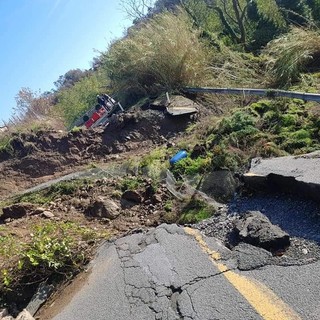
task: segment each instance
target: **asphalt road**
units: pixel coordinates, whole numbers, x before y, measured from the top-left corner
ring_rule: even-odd
[[[85,283],[68,304],[59,311],[54,320],[88,319],[101,320],[140,320],[163,319],[208,320],[221,319],[232,320],[267,319],[272,320],[295,319],[304,319],[313,320],[320,319],[320,279],[319,274],[320,262],[302,266],[294,266],[284,267],[268,265],[248,271],[241,271],[237,269],[239,256],[225,248],[217,239],[202,236],[198,231],[173,225],[162,225],[144,234],[134,234],[102,246],[97,257],[93,262],[92,270]],[[64,295],[55,301],[56,306],[63,305]],[[248,263],[256,264],[255,259],[259,259],[259,252],[254,258],[247,259]]]

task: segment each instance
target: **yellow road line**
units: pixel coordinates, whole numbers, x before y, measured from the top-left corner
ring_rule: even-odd
[[[220,272],[222,272],[225,277],[250,304],[263,319],[268,320],[301,320],[300,316],[279,298],[273,291],[263,284],[255,280],[246,277],[228,269],[228,267],[218,261],[221,259],[220,254],[210,249],[205,241],[199,231],[189,228],[185,228],[185,232],[190,235],[193,236],[200,246],[203,251],[208,254],[210,259]]]

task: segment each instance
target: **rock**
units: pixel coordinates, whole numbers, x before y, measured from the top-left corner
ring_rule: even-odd
[[[47,211],[45,211],[41,213],[41,217],[49,219],[51,219],[55,217],[53,213],[49,211],[45,210]]]
[[[125,191],[122,195],[122,198],[128,201],[134,202],[139,204],[140,202],[141,204],[142,200],[141,196],[138,192],[129,190]]]
[[[236,189],[238,185],[237,181],[234,178],[231,172],[227,170],[220,170],[218,171],[214,171],[210,173],[205,175],[202,183],[200,189],[202,191],[213,198],[217,201],[221,201],[226,202],[232,199],[234,195]]]
[[[146,188],[145,192],[144,193],[144,198],[147,199],[151,198],[154,195],[155,191],[155,190],[151,183],[147,185]]]
[[[154,203],[161,203],[162,201],[161,195],[159,194],[155,194],[157,195],[154,195],[152,199]]]
[[[24,311],[28,312],[29,314],[33,316],[38,310],[46,301],[53,291],[55,286],[51,285],[47,285],[46,283],[41,283],[38,288],[36,293],[34,295]]]
[[[238,265],[238,269],[241,270],[250,270],[264,266],[269,262],[272,256],[272,254],[266,250],[265,249],[256,247],[246,243],[239,243],[234,249],[235,255],[237,259]]]
[[[93,200],[93,201],[85,210],[85,215],[93,217],[103,218],[114,219],[120,214],[119,210],[120,210],[119,206],[113,201],[105,197],[100,196]]]
[[[5,317],[8,316],[8,310],[6,309],[0,309],[0,320],[1,320]]]
[[[11,316],[10,315],[6,316],[2,318],[0,318],[2,320],[13,320],[15,319]]]
[[[30,313],[25,309],[17,316],[16,320],[34,320],[34,319]]]
[[[15,204],[5,207],[2,209],[3,213],[0,217],[0,220],[11,219],[16,219],[21,218],[27,215],[32,213],[34,210],[34,205],[30,203],[17,203],[19,204]]]
[[[37,208],[31,212],[30,211],[30,215],[39,215],[43,213],[45,210],[46,212],[46,209],[41,207],[39,207]]]
[[[267,217],[258,211],[249,211],[237,221],[236,220],[234,229],[240,241],[248,243],[258,247],[261,247],[269,251],[276,251],[280,249],[284,249],[290,245],[290,238],[288,234],[282,230],[279,226],[273,225]]]

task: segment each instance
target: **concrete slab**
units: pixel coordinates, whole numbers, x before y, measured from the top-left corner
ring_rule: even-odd
[[[197,108],[197,104],[193,101],[189,99],[182,96],[174,96],[171,100],[169,106],[168,104],[167,111],[169,115],[175,116],[187,114],[193,114],[198,112]]]
[[[280,191],[297,194],[314,200],[320,203],[320,151],[316,151],[311,153],[297,156],[290,156],[267,159],[256,158],[252,160],[250,171],[244,175],[245,184],[253,189],[268,189],[274,191]]]

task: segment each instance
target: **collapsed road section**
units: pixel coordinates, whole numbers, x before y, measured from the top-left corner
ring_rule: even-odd
[[[201,235],[199,231],[189,228],[182,228],[175,225],[162,225],[145,233],[133,234],[102,246],[97,257],[93,262],[92,271],[79,291],[75,292],[70,302],[65,304],[63,295],[58,298],[42,319],[52,319],[52,314],[54,320],[87,319],[115,320],[119,319],[184,319],[188,320],[219,319],[317,319],[319,277],[316,277],[320,262],[304,266],[285,268],[277,266],[266,266],[262,269],[241,273],[237,268],[237,260],[231,251],[222,245],[218,240]],[[295,285],[295,281],[301,281],[301,273],[304,273],[304,282],[308,282],[308,292],[301,287]],[[275,283],[275,279],[284,279]]]

